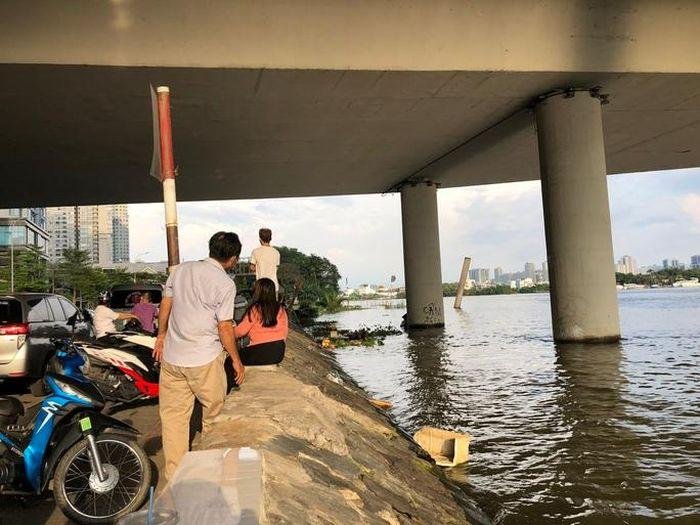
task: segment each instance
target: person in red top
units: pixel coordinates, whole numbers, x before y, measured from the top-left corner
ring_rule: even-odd
[[[249,336],[250,342],[248,346],[240,350],[240,356],[244,366],[267,365],[278,364],[283,360],[285,351],[285,342],[288,332],[288,318],[285,308],[278,300],[274,281],[268,278],[260,278],[253,286],[251,302],[239,324],[234,328],[236,339]]]

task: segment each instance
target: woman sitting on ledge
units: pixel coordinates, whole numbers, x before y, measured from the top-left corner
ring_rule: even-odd
[[[278,364],[283,360],[285,351],[285,342],[288,332],[288,317],[284,307],[278,300],[274,282],[268,278],[261,278],[254,283],[251,302],[239,324],[235,328],[235,337],[239,339],[248,335],[250,341],[248,346],[239,350],[241,360],[245,366],[267,365]]]

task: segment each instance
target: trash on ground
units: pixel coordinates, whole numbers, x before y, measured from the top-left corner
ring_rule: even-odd
[[[424,426],[414,434],[414,439],[433,459],[437,465],[445,467],[452,467],[468,460],[469,452],[469,445],[471,438],[470,434],[456,432],[427,426]]]
[[[321,347],[327,349],[339,348],[351,346],[364,346],[369,347],[379,345],[383,345],[385,337],[393,335],[400,335],[403,331],[391,325],[383,326],[379,325],[372,327],[363,326],[354,330],[338,329],[336,325],[335,321],[321,321],[310,327],[311,334]]]
[[[191,525],[230,524],[249,525],[258,524],[262,516],[262,477],[261,456],[257,450],[250,448],[237,448],[215,449],[188,452],[180,463],[171,481],[156,501],[155,511],[175,510],[179,517],[179,523]]]
[[[383,410],[388,410],[392,408],[394,404],[389,401],[381,399],[377,399],[373,398],[369,399],[370,403],[376,407]]]

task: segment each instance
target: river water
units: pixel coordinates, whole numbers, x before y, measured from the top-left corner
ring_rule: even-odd
[[[424,425],[467,431],[472,437],[470,462],[449,472],[449,476],[463,485],[499,524],[589,524],[700,523],[700,289],[657,289],[619,293],[623,341],[612,345],[559,345],[552,342],[548,294],[465,297],[462,311],[452,309],[453,298],[445,299],[446,329],[420,334],[387,337],[382,347],[337,349],[338,361],[353,378],[374,396],[392,400],[391,416],[410,433]],[[342,329],[377,324],[399,326],[404,309],[387,309],[380,302],[364,303],[368,308],[331,315]]]

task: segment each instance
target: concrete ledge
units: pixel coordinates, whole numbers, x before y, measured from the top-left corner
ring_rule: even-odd
[[[335,364],[332,357],[300,333],[291,333],[284,362],[275,370],[259,370],[248,366],[244,385],[228,397],[223,412],[209,434],[195,442],[195,449],[251,446],[261,451],[263,460],[263,501],[267,523],[386,523],[463,524],[475,521],[469,517],[479,513],[473,508],[468,515],[468,505],[440,480],[439,471],[420,449],[368,402],[366,396]]]

